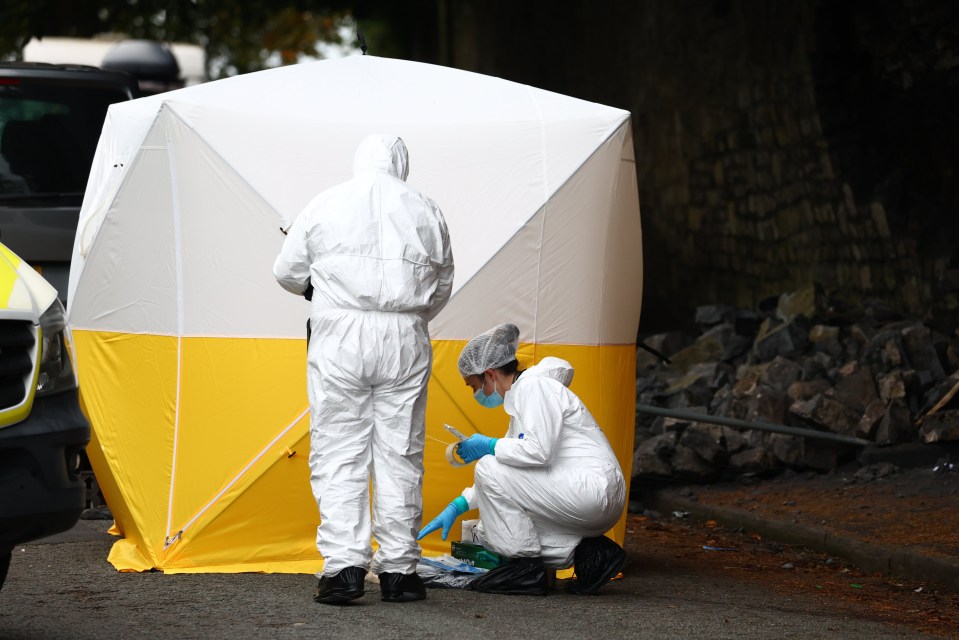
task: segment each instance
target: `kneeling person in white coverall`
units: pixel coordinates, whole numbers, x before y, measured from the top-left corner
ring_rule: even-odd
[[[519,370],[515,357],[519,336],[518,327],[504,323],[476,337],[465,346],[458,361],[459,371],[481,405],[490,408],[502,405],[511,418],[504,438],[491,438],[477,433],[456,446],[458,454],[467,462],[476,461],[473,486],[468,488],[419,533],[419,539],[440,528],[444,539],[460,514],[478,507],[481,521],[476,530],[483,546],[509,559],[506,563],[472,582],[473,589],[492,593],[547,593],[547,568],[559,569],[574,566],[576,577],[566,584],[569,592],[592,595],[623,569],[627,555],[619,545],[602,535],[615,524],[623,512],[626,490],[622,470],[603,432],[582,402],[568,387],[574,371],[567,361],[548,356],[526,371]]]
[[[322,519],[315,538],[325,564],[313,597],[315,601],[334,605],[362,597],[367,568],[378,574],[383,601],[404,602],[426,598],[425,588],[415,569],[421,554],[415,535],[422,521],[422,490],[426,392],[433,354],[426,324],[446,305],[452,288],[453,262],[446,223],[437,204],[405,183],[408,171],[407,148],[396,136],[371,136],[363,140],[355,154],[353,179],[322,192],[295,218],[273,270],[282,288],[302,296],[312,285],[311,334],[308,349],[308,394],[311,410],[310,480]],[[380,545],[374,559],[371,546],[371,532]],[[369,490],[371,471],[373,487],[372,525]]]

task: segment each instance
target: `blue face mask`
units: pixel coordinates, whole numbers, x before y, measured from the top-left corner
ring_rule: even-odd
[[[501,406],[504,401],[503,397],[496,390],[494,381],[494,385],[493,394],[487,395],[482,387],[476,390],[474,397],[477,402],[482,406],[486,408],[495,408]]]

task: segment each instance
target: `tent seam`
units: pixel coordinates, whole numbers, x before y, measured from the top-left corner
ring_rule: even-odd
[[[537,250],[536,293],[533,314],[533,361],[535,364],[539,330],[539,317],[541,274],[543,258],[543,249],[550,197],[548,169],[546,165],[546,141],[545,122],[540,107],[533,94],[531,87],[527,87],[527,92],[538,116],[540,128],[541,154],[541,164],[544,196],[543,207],[543,218],[540,229],[539,244]]]
[[[176,538],[168,543],[166,547],[170,546],[180,535],[194,524],[198,519],[218,502],[259,460],[263,458],[270,449],[309,413],[309,407],[302,412],[289,424],[283,429],[258,453],[224,486],[179,529]]]
[[[180,412],[180,398],[182,383],[182,337],[184,321],[183,310],[182,234],[176,175],[176,165],[169,128],[166,130],[167,154],[170,171],[171,182],[172,214],[173,218],[177,298],[177,364],[176,387],[176,401],[174,417],[173,447],[170,480],[165,547],[172,543],[170,539],[173,506],[175,489],[178,448]]]

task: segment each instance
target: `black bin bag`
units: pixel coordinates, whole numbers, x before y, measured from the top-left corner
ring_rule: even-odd
[[[548,592],[547,568],[540,558],[513,558],[502,565],[473,580],[471,584],[472,589],[480,592],[507,595],[532,595],[545,596]]]

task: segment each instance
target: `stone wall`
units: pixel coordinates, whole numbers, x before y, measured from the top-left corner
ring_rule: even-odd
[[[631,110],[633,117],[644,229],[645,295],[641,334],[679,328],[701,304],[723,303],[750,308],[765,298],[812,281],[853,304],[873,297],[902,312],[922,314],[934,304],[959,309],[953,287],[959,284],[959,183],[959,5],[931,0],[823,1],[676,0],[652,2],[605,0],[547,11],[538,3],[466,0],[450,7],[452,64]]]

